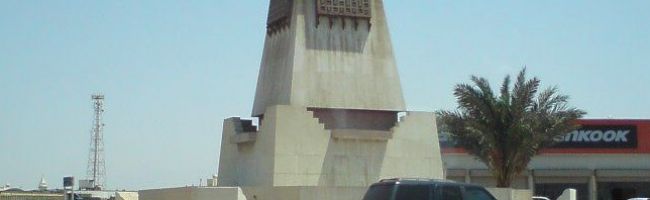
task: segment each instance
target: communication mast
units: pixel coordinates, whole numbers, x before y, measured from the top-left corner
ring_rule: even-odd
[[[103,131],[104,124],[102,121],[104,109],[104,95],[100,94],[94,94],[92,98],[94,110],[94,114],[93,127],[91,133],[91,140],[89,157],[88,164],[87,174],[88,184],[87,189],[97,190],[101,190],[104,188],[105,170],[104,152]]]

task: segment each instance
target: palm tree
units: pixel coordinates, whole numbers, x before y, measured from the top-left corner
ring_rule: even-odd
[[[459,84],[454,87],[454,94],[458,103],[458,110],[452,111],[438,111],[438,117],[442,130],[451,134],[451,138],[455,141],[470,154],[487,165],[497,182],[497,187],[509,187],[516,176],[526,169],[532,157],[538,154],[539,150],[552,144],[554,137],[568,133],[579,127],[573,121],[583,116],[585,112],[573,107],[567,107],[569,96],[558,94],[558,87],[551,87],[536,95],[541,81],[535,77],[527,80],[525,75],[527,70],[523,68],[520,72],[512,90],[510,76],[506,76],[501,86],[499,96],[495,96],[486,79],[472,75],[471,80],[475,85]]]

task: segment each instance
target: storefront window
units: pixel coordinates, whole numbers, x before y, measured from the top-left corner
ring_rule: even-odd
[[[641,197],[650,198],[650,182],[598,182],[598,200],[609,200],[628,199],[632,198]]]

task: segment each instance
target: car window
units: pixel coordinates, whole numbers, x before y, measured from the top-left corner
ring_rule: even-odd
[[[389,200],[392,195],[392,190],[394,185],[374,185],[376,186],[371,186],[366,193],[363,199],[364,200]]]
[[[462,195],[461,190],[459,186],[442,186],[441,189],[441,200],[462,200]]]
[[[465,187],[466,197],[465,195],[465,200],[495,200],[493,196],[491,195],[484,189],[479,187],[475,187],[469,186],[470,187]]]
[[[398,185],[397,190],[396,196],[395,200],[429,200],[429,186],[427,185]]]

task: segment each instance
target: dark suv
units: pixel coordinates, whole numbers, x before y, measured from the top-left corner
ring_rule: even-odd
[[[398,178],[396,179],[385,179],[375,184],[371,185],[364,196],[363,200],[497,200],[486,190],[481,186],[456,182],[447,180],[427,179],[416,179]]]

